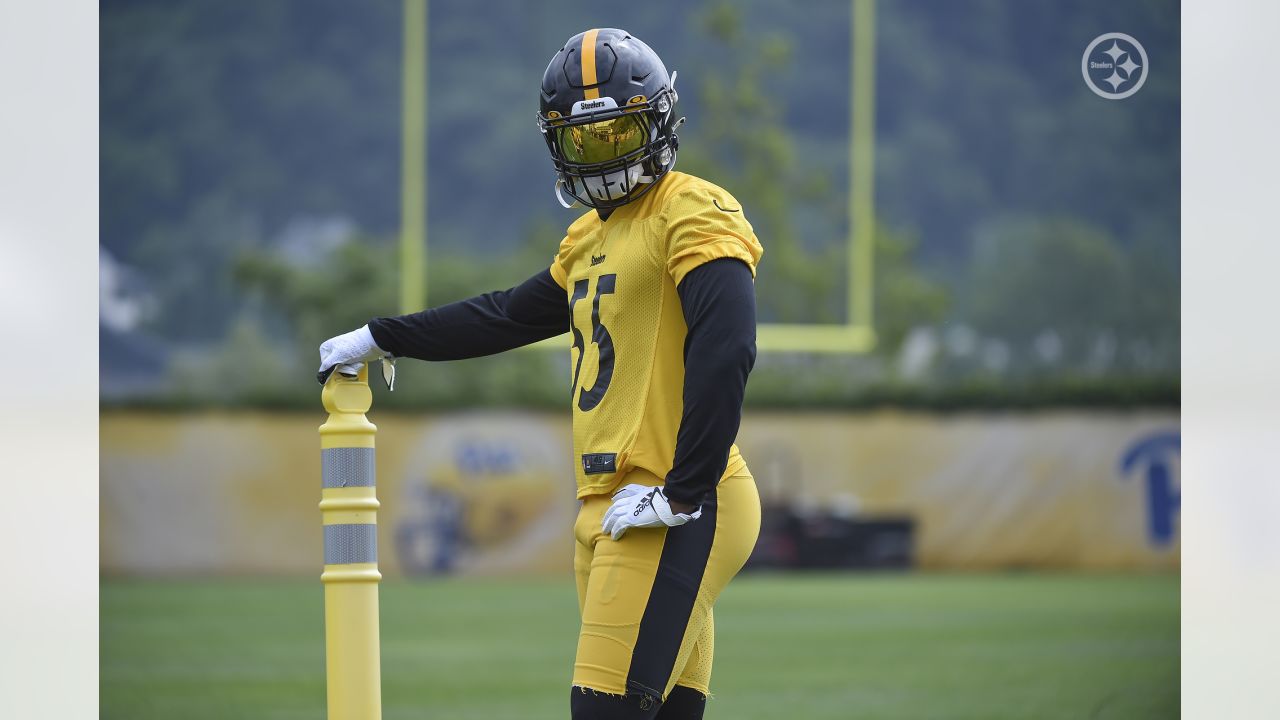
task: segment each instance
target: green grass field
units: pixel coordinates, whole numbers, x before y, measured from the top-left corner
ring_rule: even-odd
[[[748,575],[735,580],[717,606],[716,666],[707,718],[975,718],[1177,718],[1179,711],[1179,592],[1177,575]],[[101,588],[101,716],[114,719],[320,718],[324,716],[323,594],[318,580],[104,581]],[[576,637],[576,607],[571,578],[386,583],[382,587],[383,717],[494,720],[567,719],[568,685]]]

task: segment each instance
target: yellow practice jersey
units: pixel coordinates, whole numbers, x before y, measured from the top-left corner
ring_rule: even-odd
[[[728,192],[701,178],[670,171],[649,193],[615,210],[606,222],[593,209],[571,224],[549,271],[566,292],[570,308],[573,433],[578,497],[611,492],[629,469],[642,468],[661,478],[671,471],[683,408],[685,322],[676,288],[688,272],[706,262],[721,258],[736,258],[746,263],[754,274],[763,250],[739,204]],[[725,477],[745,465],[735,444],[731,449]]]

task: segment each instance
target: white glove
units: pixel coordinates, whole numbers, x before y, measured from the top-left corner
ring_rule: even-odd
[[[364,363],[386,357],[387,353],[378,347],[367,325],[358,329],[326,340],[319,348],[321,358],[320,367],[317,377],[320,383],[324,384],[335,368],[343,375],[355,375]]]
[[[696,509],[692,514],[677,513],[672,510],[669,502],[660,488],[630,483],[615,494],[613,503],[604,516],[602,524],[603,532],[610,534],[614,540],[620,539],[630,527],[671,527],[678,526],[697,519],[701,516],[701,508]]]

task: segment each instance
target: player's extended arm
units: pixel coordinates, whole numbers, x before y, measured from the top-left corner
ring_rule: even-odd
[[[555,281],[547,269],[516,286],[406,315],[373,319],[368,326],[378,347],[395,357],[408,357],[430,361],[454,360],[490,355],[519,347],[567,332],[569,328],[569,316],[565,291]]]
[[[565,292],[555,281],[547,269],[515,287],[484,294],[465,300],[407,315],[376,319],[358,329],[329,339],[320,346],[321,363],[317,378],[323,384],[336,367],[358,368],[361,363],[387,356],[408,357],[432,361],[462,359],[498,353],[567,332],[569,319]]]
[[[746,383],[756,357],[756,320],[753,276],[747,265],[737,259],[723,258],[708,262],[689,272],[677,288],[688,329],[684,348],[685,370],[682,419],[678,431],[673,468],[666,478],[664,493],[674,507],[699,505],[706,493],[716,486],[725,470],[731,446],[738,432]]]

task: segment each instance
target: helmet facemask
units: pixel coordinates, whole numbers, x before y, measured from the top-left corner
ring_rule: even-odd
[[[674,165],[678,145],[674,130],[679,123],[673,115],[676,96],[673,89],[667,88],[650,100],[637,96],[620,108],[612,97],[575,102],[572,116],[565,118],[554,112],[539,116],[539,125],[549,148],[558,176],[556,194],[562,205],[571,207],[564,194],[586,206],[598,209],[607,209],[619,207],[641,196]]]

